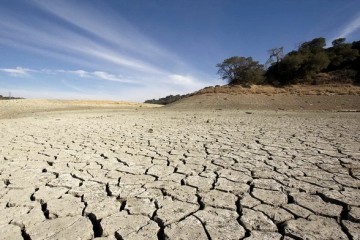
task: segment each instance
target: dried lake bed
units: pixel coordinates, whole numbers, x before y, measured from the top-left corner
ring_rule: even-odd
[[[36,112],[21,117],[0,119],[0,239],[250,239],[359,239],[360,235],[360,113],[352,112],[262,111],[208,109],[176,110],[169,108],[146,109],[136,106],[129,109],[95,109],[49,112]]]

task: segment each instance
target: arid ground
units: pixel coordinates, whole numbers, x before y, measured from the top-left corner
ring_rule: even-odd
[[[0,239],[227,239],[360,239],[360,97],[352,95],[331,96],[259,96],[247,95],[242,97],[221,93],[209,93],[185,99],[164,108],[154,105],[85,101],[23,100],[0,101]]]

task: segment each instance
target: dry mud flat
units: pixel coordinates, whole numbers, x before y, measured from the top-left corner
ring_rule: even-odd
[[[260,111],[174,111],[167,109],[129,110],[113,112],[107,111],[40,114],[14,119],[0,119],[0,239],[220,239],[359,239],[360,233],[360,136],[359,113],[315,113]]]

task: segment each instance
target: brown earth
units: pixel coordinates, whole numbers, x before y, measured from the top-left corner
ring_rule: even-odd
[[[253,86],[250,88],[245,88],[238,86],[228,86],[208,87],[194,93],[189,97],[168,105],[167,107],[173,109],[191,109],[195,108],[214,109],[222,109],[261,110],[273,110],[318,111],[360,111],[360,87],[351,85],[340,86],[334,85],[317,86],[305,85],[298,85],[281,88],[277,88],[270,86]]]
[[[166,107],[148,109],[159,105],[120,102],[98,101],[15,100],[0,102],[0,239],[134,239],[138,240],[159,239],[315,239],[360,239],[360,165],[359,112],[344,113],[318,110],[359,109],[359,95],[292,95],[284,93],[269,96],[265,94],[251,94],[207,93],[193,96]],[[280,106],[293,111],[276,111]]]
[[[138,103],[132,102],[120,101],[78,100],[56,100],[34,99],[21,99],[17,100],[0,100],[0,118],[11,118],[25,116],[30,115],[36,113],[45,113],[63,111],[82,111],[107,110],[122,110],[129,109],[148,108],[152,108],[162,106],[160,105]]]

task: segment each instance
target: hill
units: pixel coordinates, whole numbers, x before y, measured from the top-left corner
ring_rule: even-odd
[[[348,111],[360,111],[360,86],[346,85],[322,85],[318,86],[310,85],[295,85],[279,88],[271,86],[253,86],[249,88],[245,88],[240,86],[225,86],[207,87],[196,92],[192,93],[181,99],[166,106],[166,108],[177,109],[191,109],[195,108],[200,109],[220,109],[277,110],[315,110]]]

